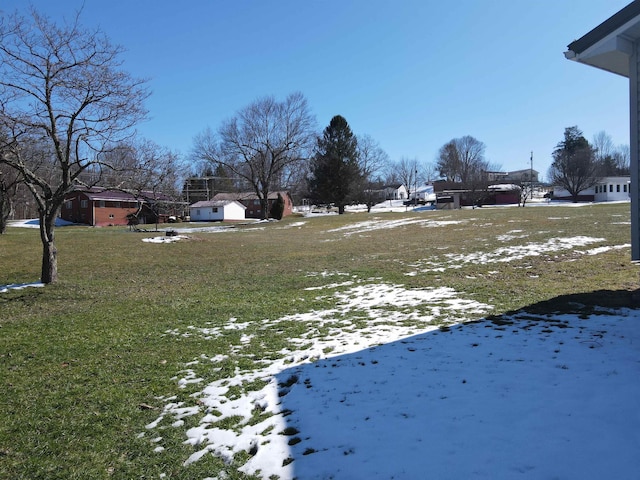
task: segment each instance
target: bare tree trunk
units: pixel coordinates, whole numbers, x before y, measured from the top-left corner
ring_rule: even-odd
[[[5,234],[9,218],[13,212],[13,206],[12,201],[10,197],[6,196],[2,193],[0,193],[0,234]]]
[[[53,213],[49,212],[46,214],[40,213],[40,232],[43,248],[41,278],[41,282],[46,284],[55,283],[58,279],[57,256],[57,249],[54,243],[54,232],[57,209]]]

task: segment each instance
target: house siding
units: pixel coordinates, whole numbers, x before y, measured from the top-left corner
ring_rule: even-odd
[[[234,201],[222,202],[224,201],[201,201],[190,206],[190,217],[191,221],[239,221],[245,219],[245,207],[238,202]]]
[[[136,201],[92,200],[85,193],[79,192],[73,192],[67,196],[61,211],[61,218],[70,222],[79,223],[95,226],[105,226],[128,225],[128,221],[127,214],[134,213],[138,210]]]
[[[128,215],[137,213],[137,221],[141,224],[157,222],[163,223],[172,215],[176,216],[176,210],[181,207],[179,202],[173,202],[164,195],[145,192],[154,196],[136,198],[133,194],[121,191],[95,188],[87,190],[83,189],[75,190],[67,194],[61,209],[60,216],[67,221],[95,226],[129,225]],[[154,212],[146,198],[155,198],[159,203],[166,202],[173,205],[173,212],[166,211],[166,208],[161,208],[158,213]]]
[[[136,213],[138,209],[135,202],[121,202],[105,201],[94,201],[94,207],[93,211],[94,217],[94,225],[99,226],[126,225],[128,224],[128,220],[127,215]],[[146,223],[142,217],[140,223]]]
[[[640,260],[640,163],[639,159],[640,155],[640,84],[640,55],[638,54],[640,47],[640,41],[634,41],[633,52],[630,56],[629,63],[630,121],[630,158],[631,190],[630,194],[631,202],[631,241],[632,247],[631,256],[632,260],[636,261]]]
[[[604,179],[595,186],[595,194],[594,199],[596,202],[617,201],[630,200],[630,177],[622,176],[624,177],[608,177]]]
[[[631,193],[630,177],[626,176],[618,177],[604,177],[594,186],[581,191],[577,197],[577,201],[591,201],[600,202],[629,200]],[[555,186],[553,192],[553,198],[559,200],[572,200],[571,196],[567,190],[559,186]]]

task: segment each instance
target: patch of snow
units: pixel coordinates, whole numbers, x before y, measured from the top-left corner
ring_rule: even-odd
[[[0,285],[0,293],[5,293],[11,290],[20,290],[25,288],[34,287],[44,287],[45,285],[44,283],[36,282],[34,283],[16,284]]]
[[[8,225],[12,227],[31,228],[39,228],[40,226],[39,219],[35,219],[13,220],[8,222]],[[73,225],[77,225],[72,222],[70,222],[58,217],[55,222],[55,227],[61,227]]]
[[[593,249],[592,249],[582,252],[588,255],[596,255],[602,253],[604,253],[608,251],[621,249],[626,248],[631,248],[631,244],[621,244],[623,245],[618,245],[598,247]]]
[[[162,244],[173,243],[184,239],[188,239],[188,236],[180,235],[176,235],[174,236],[159,236],[155,237],[143,238],[142,241],[148,243],[157,243]]]
[[[444,254],[445,261],[425,260],[409,265],[413,270],[406,275],[413,276],[420,272],[442,271],[448,268],[459,268],[468,263],[481,264],[502,263],[515,261],[530,256],[538,256],[545,253],[549,253],[572,249],[603,241],[606,239],[582,236],[554,238],[550,239],[545,242],[531,242],[527,244],[501,247],[489,252],[475,252],[467,254]]]
[[[239,451],[255,451],[255,455],[240,469],[246,473],[258,474],[266,479],[273,474],[285,478],[293,478],[295,468],[282,465],[291,453],[290,438],[282,434],[289,424],[288,412],[282,407],[282,398],[289,390],[278,377],[291,368],[339,355],[350,354],[378,345],[399,340],[435,328],[432,324],[435,320],[469,318],[489,311],[491,307],[472,300],[463,299],[451,288],[407,289],[399,285],[377,284],[362,284],[334,294],[336,308],[291,315],[263,322],[262,328],[272,330],[282,322],[309,322],[309,329],[298,338],[289,339],[290,347],[281,352],[281,358],[267,362],[256,362],[254,370],[237,371],[233,377],[211,382],[199,393],[194,395],[200,405],[185,413],[202,415],[199,426],[187,430],[187,443],[198,449],[184,462],[188,465],[211,453],[229,463]],[[267,385],[257,391],[248,391],[240,396],[226,397],[229,388],[242,386],[256,380],[263,380]],[[182,404],[168,403],[154,425],[157,428],[166,416],[174,420],[185,412]],[[195,372],[189,368],[175,378],[180,388],[198,378]],[[223,428],[218,425],[220,421],[232,417],[244,418],[235,427]],[[248,423],[256,409],[271,415],[256,424]],[[243,356],[243,342],[234,349],[232,358]],[[199,329],[202,336],[212,336],[213,329]],[[216,334],[221,335],[224,328],[218,328]]]
[[[392,229],[414,224],[421,224],[427,227],[437,227],[465,223],[465,220],[457,221],[438,221],[416,217],[411,217],[411,218],[392,220],[386,220],[376,219],[345,225],[345,226],[329,230],[327,232],[344,232],[344,236],[348,236],[356,234],[361,234],[377,230],[386,229]]]

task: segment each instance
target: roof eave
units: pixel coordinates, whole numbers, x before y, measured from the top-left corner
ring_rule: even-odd
[[[565,58],[629,78],[629,57],[633,52],[633,45],[640,37],[639,27],[640,23],[640,1],[636,0],[590,31],[579,39],[572,42],[568,45],[568,49],[565,53]]]
[[[565,58],[629,78],[629,57],[633,51],[633,40],[622,35],[615,36],[612,34],[595,44],[578,53],[570,49],[564,53]]]

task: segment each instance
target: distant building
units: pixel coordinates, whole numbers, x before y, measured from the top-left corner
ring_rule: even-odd
[[[67,221],[95,226],[129,225],[134,215],[136,224],[159,223],[167,222],[170,216],[181,216],[184,205],[182,202],[177,202],[167,195],[156,192],[140,192],[136,194],[119,190],[111,190],[99,187],[75,189],[67,194],[61,210],[61,218]]]
[[[200,201],[195,203],[189,207],[191,221],[235,221],[244,220],[246,207],[239,202],[230,200],[211,200],[207,201]]]
[[[630,200],[630,176],[615,176],[610,177],[604,177],[599,180],[597,184],[593,186],[580,191],[576,201],[589,202],[593,201],[597,202],[618,201]],[[558,186],[554,186],[552,198],[558,200],[574,200],[565,188]]]
[[[436,200],[436,196],[433,184],[428,183],[424,183],[418,186],[415,191],[411,192],[409,199],[410,201],[414,200],[418,203],[423,204],[430,203],[434,203]]]
[[[394,184],[383,185],[384,200],[402,200],[407,199],[407,189],[404,184],[399,183]]]
[[[630,176],[620,176],[616,177],[606,177],[596,184],[594,188],[595,192],[594,199],[596,202],[619,201],[630,200]]]

